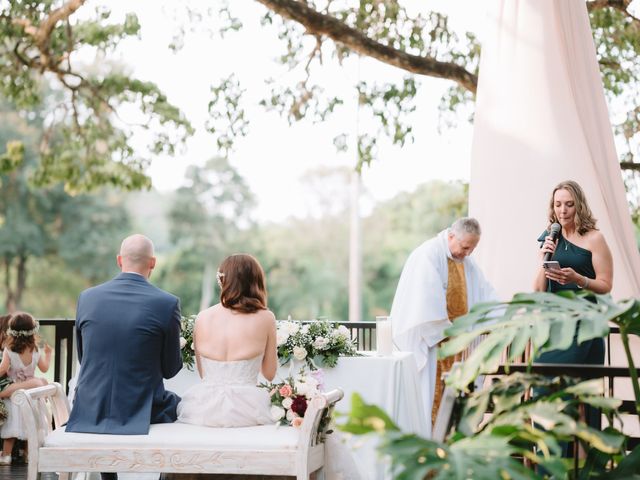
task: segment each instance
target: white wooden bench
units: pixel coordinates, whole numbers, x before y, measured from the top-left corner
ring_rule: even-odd
[[[237,428],[215,428],[177,423],[151,425],[149,435],[124,435],[90,434],[65,432],[64,425],[69,417],[69,403],[60,385],[56,383],[28,390],[17,390],[11,398],[20,408],[28,435],[28,480],[36,480],[38,472],[58,472],[60,479],[66,480],[72,472],[156,472],[285,475],[307,480],[311,473],[323,467],[325,455],[320,423],[324,416],[330,414],[334,404],[343,397],[343,392],[337,388],[310,401],[301,427],[297,428],[271,425]]]

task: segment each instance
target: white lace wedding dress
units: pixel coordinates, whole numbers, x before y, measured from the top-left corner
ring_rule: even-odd
[[[270,399],[267,389],[256,387],[263,356],[260,355],[252,359],[235,361],[221,361],[200,357],[203,376],[202,382],[191,387],[184,394],[181,401],[178,405],[178,422],[216,427],[242,427],[275,423],[270,414]]]

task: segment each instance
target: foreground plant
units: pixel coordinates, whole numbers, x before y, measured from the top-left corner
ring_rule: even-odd
[[[558,378],[550,379],[537,375],[516,373],[503,378],[481,391],[472,394],[463,401],[459,420],[445,444],[401,432],[385,412],[373,405],[365,404],[359,395],[354,394],[350,413],[347,422],[338,428],[357,435],[375,433],[382,436],[381,453],[389,455],[393,462],[393,476],[397,479],[423,479],[479,478],[530,479],[546,478],[537,469],[527,467],[523,460],[541,467],[556,478],[564,478],[573,473],[573,462],[562,457],[562,443],[577,439],[589,454],[578,478],[634,478],[611,476],[616,471],[637,472],[640,467],[640,459],[637,453],[624,457],[625,436],[615,429],[595,430],[578,419],[578,404],[588,404],[600,408],[608,415],[617,416],[616,409],[621,404],[619,400],[602,398],[602,382],[592,381],[580,382],[574,379]],[[525,393],[534,388],[542,392],[534,399],[525,399]],[[613,458],[619,464],[616,470],[608,472],[606,467]],[[488,419],[483,418],[490,406],[494,410]]]
[[[616,303],[607,295],[582,294],[577,295],[570,291],[557,294],[536,292],[516,294],[510,302],[491,302],[474,306],[468,314],[457,319],[445,333],[451,338],[440,350],[440,358],[448,357],[464,350],[479,336],[486,336],[465,362],[456,366],[448,378],[448,383],[457,389],[464,390],[478,375],[494,373],[503,361],[506,367],[523,354],[529,344],[531,349],[529,364],[542,353],[553,350],[563,350],[568,348],[576,337],[578,344],[591,339],[605,337],[610,331],[610,322],[618,326],[628,363],[636,402],[636,413],[640,412],[640,388],[637,371],[632,358],[629,343],[629,334],[640,334],[640,302],[632,299]],[[508,348],[510,353],[503,359],[503,353]],[[588,297],[597,298],[597,303],[590,301]]]
[[[488,303],[475,306],[470,313],[457,319],[446,333],[450,339],[441,349],[440,356],[445,357],[461,352],[482,335],[481,341],[465,362],[455,366],[447,380],[448,384],[461,392],[459,413],[444,444],[400,432],[386,414],[376,407],[365,404],[355,395],[348,422],[340,428],[355,434],[378,433],[384,438],[379,450],[392,458],[394,478],[403,479],[495,478],[526,479],[532,478],[625,479],[640,478],[640,446],[627,454],[627,436],[611,426],[602,431],[592,428],[580,420],[579,407],[586,404],[607,414],[610,426],[615,418],[622,423],[619,411],[621,400],[603,397],[602,380],[581,381],[564,377],[551,378],[529,373],[515,373],[496,380],[479,391],[470,394],[469,386],[479,375],[494,373],[503,362],[507,368],[530,347],[529,365],[543,352],[568,348],[576,338],[577,343],[608,335],[610,322],[619,327],[636,398],[636,412],[640,410],[640,388],[629,345],[629,334],[640,334],[640,303],[634,299],[616,303],[607,296],[596,296],[597,304],[580,295],[569,292],[558,295],[544,293],[516,294],[511,302]],[[562,456],[562,443],[578,442],[587,454],[577,465]]]

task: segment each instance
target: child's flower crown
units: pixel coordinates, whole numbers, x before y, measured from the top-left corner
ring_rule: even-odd
[[[39,330],[39,325],[36,321],[36,323],[35,327],[29,330],[14,330],[10,328],[6,331],[7,335],[15,337],[26,337],[35,335]]]

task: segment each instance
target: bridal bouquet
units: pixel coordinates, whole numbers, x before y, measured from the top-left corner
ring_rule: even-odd
[[[273,420],[282,425],[289,425],[295,427],[301,426],[309,401],[319,394],[322,388],[322,370],[317,370],[307,373],[304,366],[296,376],[289,376],[284,381],[277,383],[260,383],[259,387],[268,389],[271,402],[271,413]]]
[[[193,332],[196,315],[193,315],[181,317],[181,327],[180,346],[182,355],[183,365],[187,367],[189,370],[193,370],[195,352],[193,342]]]
[[[8,416],[8,412],[6,406],[4,402],[0,400],[0,425],[4,424]],[[5,388],[13,383],[8,377],[4,377],[0,379],[0,391],[4,390]]]
[[[299,321],[289,321],[277,321],[277,340],[278,356],[282,365],[293,359],[300,361],[304,360],[311,369],[317,369],[315,361],[326,367],[335,367],[339,356],[357,356],[355,340],[351,339],[349,331],[345,326],[336,327],[328,321],[314,321],[304,324]]]

